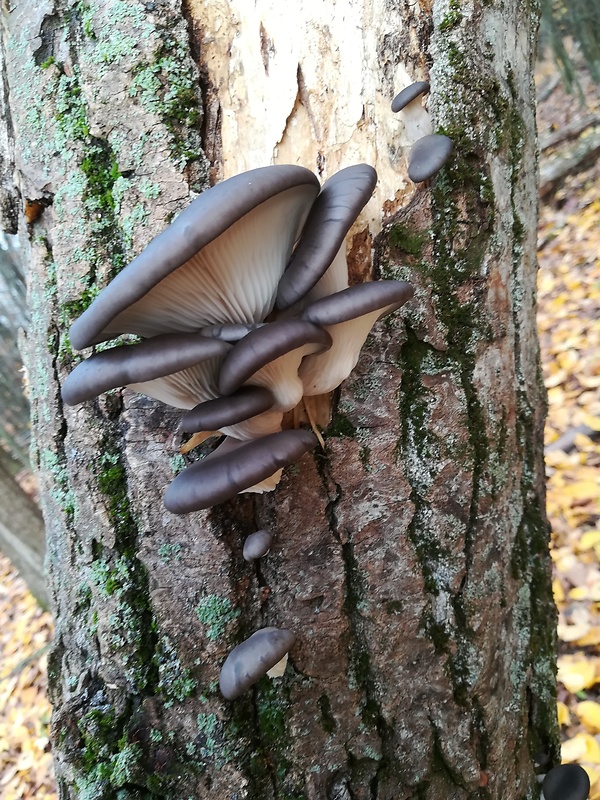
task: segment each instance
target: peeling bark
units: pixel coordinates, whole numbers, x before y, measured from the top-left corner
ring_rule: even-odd
[[[554,682],[554,638],[541,448],[544,401],[535,331],[535,144],[531,71],[536,18],[529,4],[517,2],[330,2],[311,12],[308,5],[188,0],[183,11],[171,0],[26,3],[19,0],[5,19],[8,75],[21,195],[45,204],[27,229],[31,269],[28,353],[35,439],[48,541],[50,584],[58,629],[50,663],[55,757],[61,798],[351,798],[355,800],[537,797],[533,756],[541,750],[557,758]],[[74,409],[62,408],[58,386],[75,361],[65,330],[97,290],[209,181],[274,160],[302,163],[326,178],[340,166],[360,161],[372,162],[380,174],[379,190],[349,240],[352,276],[408,277],[418,290],[406,313],[379,325],[337,400],[324,451],[302,459],[272,495],[241,497],[223,506],[179,518],[164,511],[160,497],[180,464],[175,414],[125,389]],[[405,78],[424,79],[430,69],[434,123],[455,140],[455,158],[435,183],[417,188],[407,209],[400,210],[412,190],[404,173],[403,126],[388,105]],[[291,628],[298,635],[284,679],[264,682],[234,703],[223,702],[216,688],[220,666],[233,645],[264,624]],[[242,537],[264,526],[276,535],[272,552],[256,566],[242,561]]]

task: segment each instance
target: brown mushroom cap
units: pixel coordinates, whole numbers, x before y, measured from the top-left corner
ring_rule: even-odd
[[[146,382],[184,370],[212,358],[224,356],[230,348],[228,344],[196,334],[163,334],[136,344],[117,346],[95,354],[77,365],[66,379],[62,387],[62,399],[68,405],[75,405],[98,395],[113,388]]]
[[[303,298],[318,282],[334,259],[348,231],[371,196],[377,180],[375,169],[365,163],[341,169],[325,182],[320,193],[312,207],[299,242],[279,283],[276,305],[278,310],[285,310]]]
[[[300,230],[319,189],[319,182],[312,172],[302,167],[291,165],[277,165],[249,171],[228,179],[200,195],[126,267],[110,283],[71,327],[70,340],[74,349],[81,349],[126,332],[147,336],[174,331],[196,331],[213,323],[259,321],[272,309],[276,287]],[[248,247],[255,249],[254,256],[264,263],[270,261],[272,275],[256,274],[248,265]],[[206,259],[199,258],[199,252],[206,253],[213,268],[207,276]],[[255,210],[255,214],[244,226],[241,221]]]
[[[265,530],[259,530],[249,535],[244,542],[243,551],[243,557],[248,563],[259,559],[268,553],[272,545],[273,537],[269,531]]]
[[[429,92],[430,90],[430,84],[426,81],[418,81],[406,87],[397,94],[392,101],[391,108],[393,112],[398,112],[402,110],[420,96]]]
[[[412,147],[409,159],[408,175],[412,181],[417,182],[426,180],[434,176],[444,166],[453,151],[453,141],[446,135],[432,134],[418,139]]]
[[[292,463],[318,444],[317,437],[311,432],[304,430],[287,430],[245,443],[224,455],[216,455],[190,465],[174,479],[165,492],[164,501],[165,507],[174,514],[181,514],[210,507],[229,500],[237,494],[270,477],[278,470]]]
[[[232,650],[222,667],[220,675],[220,690],[225,699],[232,700],[240,696],[253,685],[281,660],[294,644],[296,637],[291,631],[272,627],[267,627],[255,632],[246,640]]]

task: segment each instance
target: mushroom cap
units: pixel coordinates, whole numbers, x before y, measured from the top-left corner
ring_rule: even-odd
[[[391,106],[391,110],[394,112],[399,112],[421,95],[428,93],[430,90],[430,84],[426,81],[420,81],[411,84],[399,92],[392,101]]]
[[[348,231],[358,215],[371,196],[377,180],[377,174],[373,168],[365,163],[341,169],[325,182],[310,211],[299,242],[279,283],[276,305],[278,310],[285,310],[298,301],[311,290],[323,275],[334,259]]]
[[[435,175],[444,165],[452,153],[453,143],[449,137],[437,134],[432,134],[423,137],[416,141],[412,147],[409,159],[408,175],[413,182],[423,181]]]
[[[194,257],[252,211],[264,204],[265,225],[274,224],[281,240],[281,253],[274,251],[272,243],[275,237],[266,237],[254,220],[248,235],[256,247],[268,247],[274,262],[285,258],[284,264],[274,263],[274,281],[278,281],[294,242],[319,188],[318,179],[310,170],[294,165],[278,165],[256,169],[233,177],[204,192],[182,211],[170,226],[151,241],[147,247],[109,283],[70,328],[70,342],[75,349],[82,349],[124,332],[138,333],[143,336],[169,332],[169,322],[159,318],[150,334],[146,331],[147,317],[155,310],[154,293],[159,291],[161,301],[169,294],[171,305],[170,314],[177,323],[177,306],[195,301],[193,290],[183,291],[180,280],[174,281],[173,273],[186,264],[194,274],[199,266],[193,262]],[[274,297],[268,297],[276,288],[266,285],[255,291],[250,303],[250,317],[243,301],[247,281],[256,281],[256,276],[248,275],[247,262],[238,251],[233,253],[235,264],[229,264],[231,241],[226,235],[218,252],[211,251],[213,260],[217,262],[217,283],[233,268],[237,274],[231,281],[239,293],[219,318],[207,319],[199,315],[194,331],[212,323],[256,321],[271,310]],[[290,207],[280,208],[287,227],[285,231],[278,230],[281,220],[273,220],[273,208],[267,201],[285,196],[291,190]],[[245,250],[248,246],[238,238],[237,246]],[[212,286],[220,298],[220,285]],[[203,282],[194,275],[195,285]],[[184,278],[191,281],[189,269]],[[127,309],[129,314],[119,318]]]
[[[255,386],[249,386],[241,388],[229,396],[221,397],[201,403],[185,414],[178,427],[181,432],[193,433],[199,431],[217,431],[224,427],[236,424],[266,411],[273,405],[274,397],[267,388]]]
[[[333,339],[332,347],[326,352],[305,357],[299,369],[299,377],[302,382],[304,396],[325,394],[332,391],[346,379],[358,361],[361,349],[374,323],[381,317],[397,309],[413,296],[414,290],[410,284],[400,281],[380,281],[356,285],[328,297],[322,298],[306,308],[302,316],[324,327]]]
[[[266,530],[259,530],[249,535],[244,542],[243,551],[243,558],[248,562],[254,561],[266,555],[272,546],[273,538],[272,534]]]
[[[317,345],[316,349],[323,350],[331,346],[331,338],[323,329],[303,320],[291,319],[270,323],[249,333],[232,348],[222,365],[219,378],[219,389],[222,394],[227,395],[233,392],[269,363],[307,344]]]
[[[70,373],[63,384],[61,392],[63,400],[67,405],[75,405],[116,387],[142,383],[167,376],[194,366],[209,359],[224,356],[231,346],[223,342],[196,334],[163,334],[138,343],[113,347],[93,355],[82,362]]]
[[[586,800],[590,790],[590,779],[584,768],[577,764],[564,764],[553,768],[546,774],[542,783],[542,792],[545,800]]]
[[[257,323],[215,324],[201,329],[200,333],[204,336],[219,339],[223,341],[234,343],[238,341],[245,336],[251,331],[268,323],[258,322]]]
[[[413,297],[414,291],[412,285],[403,281],[383,280],[354,285],[332,295],[319,299],[305,309],[302,314],[302,318],[318,326],[330,326],[345,322],[379,310],[382,314],[390,313]]]
[[[164,497],[165,508],[173,513],[182,514],[206,508],[225,502],[241,492],[273,475],[276,471],[292,463],[318,444],[317,437],[311,432],[304,430],[286,430],[245,443],[224,455],[218,454],[193,464],[180,473],[167,488]]]
[[[232,650],[222,667],[220,675],[220,690],[225,699],[232,700],[240,696],[278,663],[294,644],[296,637],[291,631],[272,627],[267,627],[257,631],[246,640]]]

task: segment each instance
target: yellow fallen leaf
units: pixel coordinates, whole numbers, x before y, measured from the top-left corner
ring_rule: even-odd
[[[600,746],[592,734],[582,733],[578,733],[572,738],[561,744],[561,757],[562,763],[584,762],[595,764],[600,764]]]
[[[583,636],[577,640],[577,644],[582,647],[592,646],[600,644],[600,626],[594,626]]]
[[[570,725],[571,720],[570,715],[568,708],[564,702],[558,701],[557,704],[557,716],[559,725]]]
[[[582,724],[594,734],[600,732],[600,704],[592,701],[581,701],[576,708],[576,713]]]
[[[595,431],[600,431],[600,417],[588,414],[583,414],[583,420],[584,424],[590,428]]]
[[[577,500],[592,500],[600,497],[600,484],[595,481],[585,480],[575,482],[564,487],[562,490],[565,496]]]
[[[558,671],[557,678],[565,687],[570,693],[576,693],[592,686],[596,683],[596,665],[594,661],[590,659],[586,659],[581,656],[563,656],[558,659]]]
[[[587,531],[582,534],[577,545],[577,549],[580,551],[583,551],[594,548],[596,545],[600,544],[600,530],[596,531]]]
[[[561,581],[557,578],[555,578],[552,583],[552,587],[555,603],[559,604],[565,601],[565,594],[562,585]]]

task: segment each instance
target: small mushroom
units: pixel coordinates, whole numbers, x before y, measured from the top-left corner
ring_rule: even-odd
[[[251,562],[260,559],[268,553],[272,545],[273,537],[269,531],[265,530],[259,530],[249,535],[244,542],[243,551],[243,557],[247,562]]]
[[[564,764],[553,768],[545,775],[542,785],[542,797],[546,800],[586,800],[590,790],[590,780],[586,771],[579,764]]]
[[[307,355],[325,350],[331,346],[331,337],[322,328],[303,320],[292,319],[276,321],[251,332],[237,343],[231,350],[223,362],[219,378],[219,389],[222,394],[229,395],[245,383],[268,388],[274,397],[273,410],[288,411],[294,408],[303,396],[303,383],[298,377],[298,370],[302,360]]]
[[[403,120],[406,132],[407,138],[412,142],[432,133],[431,118],[422,104],[422,96],[430,91],[430,84],[426,81],[420,81],[409,85],[394,97],[391,106],[393,112],[403,111]]]
[[[204,192],[195,200],[127,266],[120,272],[71,326],[70,339],[74,349],[81,349],[124,333],[133,333],[146,337],[172,332],[195,332],[211,324],[261,322],[274,307],[277,286],[320,187],[316,176],[305,168],[292,165],[277,165],[257,169],[234,176]]]
[[[231,452],[215,455],[190,465],[177,476],[168,487],[164,496],[165,507],[174,514],[182,514],[210,507],[226,501],[271,476],[278,470],[292,463],[318,444],[317,437],[311,432],[304,430],[286,430],[244,443]]]
[[[80,363],[67,377],[62,387],[62,399],[68,405],[75,405],[116,387],[127,386],[136,386],[194,367],[203,362],[216,358],[222,358],[232,346],[197,334],[163,334],[136,344],[117,346],[95,354]]]
[[[362,346],[376,320],[400,307],[414,295],[414,288],[404,281],[378,281],[356,285],[317,301],[304,310],[302,317],[325,329],[332,336],[333,346],[324,353],[305,357],[300,367],[299,376],[304,386],[304,394],[308,396],[326,394],[341,384],[356,365]]]
[[[371,196],[377,180],[377,172],[368,164],[358,164],[341,170],[326,181],[311,209],[298,244],[279,283],[277,294],[277,310],[283,311],[304,298],[322,277],[338,253],[351,226]]]
[[[234,648],[228,656],[220,672],[220,690],[225,699],[232,700],[240,696],[253,685],[281,660],[294,644],[296,637],[291,631],[272,627],[267,627],[257,631],[242,643]]]
[[[415,182],[423,181],[432,177],[444,166],[453,151],[453,142],[448,136],[433,134],[424,137],[415,142],[411,150],[409,161],[408,174],[411,180]]]

